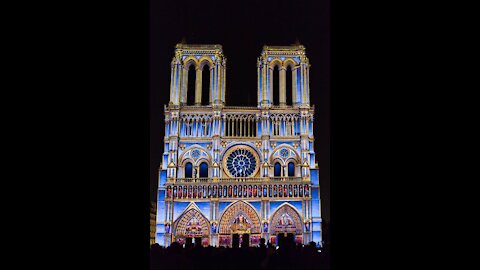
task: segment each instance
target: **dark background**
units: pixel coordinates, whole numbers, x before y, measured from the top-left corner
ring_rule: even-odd
[[[158,183],[158,169],[163,154],[164,118],[164,105],[169,103],[170,81],[170,63],[174,55],[174,46],[182,41],[192,44],[221,44],[227,60],[226,85],[226,105],[249,106],[257,106],[257,60],[264,45],[291,45],[298,41],[306,47],[306,54],[310,61],[310,103],[315,106],[315,116],[314,128],[316,160],[319,166],[322,204],[322,216],[326,222],[330,222],[330,17],[329,0],[314,1],[304,0],[294,2],[285,0],[271,1],[246,0],[233,4],[228,1],[150,1],[150,145],[150,168],[151,200],[155,202]]]

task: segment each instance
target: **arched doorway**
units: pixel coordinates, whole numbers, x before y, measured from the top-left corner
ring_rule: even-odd
[[[192,206],[186,209],[183,214],[178,217],[174,223],[173,240],[178,242],[183,245],[184,244],[192,244],[205,246],[209,246],[209,236],[210,224],[208,220],[199,210]]]
[[[293,241],[302,244],[303,242],[303,223],[301,217],[294,207],[287,203],[280,206],[273,214],[270,223],[270,242],[278,244],[283,241]]]
[[[219,246],[237,247],[242,245],[254,246],[258,245],[261,235],[260,218],[254,207],[243,201],[238,201],[228,206],[224,211],[220,219],[219,226]]]

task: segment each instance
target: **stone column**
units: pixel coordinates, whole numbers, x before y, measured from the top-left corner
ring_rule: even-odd
[[[264,103],[266,105],[271,103],[270,95],[268,93],[270,92],[267,90],[269,86],[267,83],[268,80],[267,79],[268,66],[265,60],[263,60],[263,66],[261,70],[262,74],[262,103]]]
[[[273,96],[273,69],[270,67],[268,67],[268,75],[269,93],[269,99],[271,104],[273,104],[274,101]]]
[[[181,100],[180,101],[182,91],[181,90],[182,85],[183,73],[182,72],[183,68],[180,61],[178,59],[174,59],[172,63],[172,74],[171,91],[170,102],[174,105],[179,105]]]
[[[183,67],[182,69],[181,67],[182,79],[181,89],[180,98],[180,104],[187,104],[188,86],[188,68]]]
[[[280,106],[285,106],[286,104],[286,71],[285,67],[280,67],[279,72],[279,77],[280,81],[279,86],[279,102]]]
[[[202,71],[199,66],[196,68],[196,72],[195,97],[195,105],[201,105],[202,99]]]
[[[296,68],[292,68],[292,105],[296,105],[298,104],[297,97],[297,70]]]
[[[175,98],[174,94],[175,89],[174,86],[175,76],[176,65],[174,61],[176,59],[174,58],[171,63],[171,75],[170,92],[170,103],[176,104],[175,103]]]
[[[222,69],[222,85],[221,94],[220,98],[222,106],[224,103],[225,105],[225,98],[226,80],[226,61],[224,58]]]
[[[262,94],[260,82],[261,80],[261,72],[260,74],[261,69],[261,65],[260,58],[257,58],[257,100],[259,107],[262,103]]]

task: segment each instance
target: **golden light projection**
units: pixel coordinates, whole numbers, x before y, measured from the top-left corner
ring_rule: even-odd
[[[244,145],[240,145],[229,148],[224,155],[223,163],[223,167],[226,174],[231,177],[253,177],[257,175],[260,166],[259,162],[259,158],[256,152],[251,147]]]
[[[174,224],[176,228],[175,232],[177,236],[192,237],[205,236],[209,234],[210,224],[207,218],[196,209],[190,208],[189,210],[185,211],[183,215],[181,215]]]
[[[242,201],[238,201],[229,206],[224,212],[220,221],[220,229],[219,233],[222,234],[245,233],[260,233],[260,219],[257,212],[253,207],[246,203]]]
[[[291,205],[285,204],[277,209],[273,215],[270,224],[270,230],[272,234],[285,233],[290,233],[301,234],[303,230],[303,223],[301,222],[301,218],[295,209]]]
[[[169,103],[164,107],[165,119],[164,150],[159,171],[158,200],[155,229],[155,242],[168,247],[175,241],[182,243],[199,242],[203,245],[232,247],[234,239],[241,235],[249,240],[249,246],[257,246],[261,237],[275,244],[278,235],[292,233],[299,243],[321,242],[322,221],[320,208],[319,171],[314,149],[315,138],[313,132],[315,107],[310,104],[310,64],[303,45],[277,46],[265,46],[257,59],[257,103],[253,106],[233,106],[226,104],[226,81],[227,59],[220,44],[188,44],[182,43],[175,46],[175,55],[171,62]]]

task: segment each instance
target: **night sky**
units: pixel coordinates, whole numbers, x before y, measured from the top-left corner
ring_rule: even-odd
[[[316,160],[319,166],[322,203],[322,216],[327,223],[330,219],[330,63],[330,28],[329,19],[330,9],[328,0],[314,1],[269,1],[251,0],[234,2],[213,0],[215,1],[151,1],[150,10],[150,168],[151,200],[155,201],[158,178],[157,172],[163,152],[164,120],[164,105],[169,102],[170,72],[170,63],[174,55],[174,46],[182,41],[193,44],[221,44],[227,60],[226,85],[226,105],[256,106],[257,82],[256,61],[264,45],[289,45],[299,42],[306,47],[306,54],[310,61],[310,86],[311,104],[315,106],[315,115],[314,128]]]

